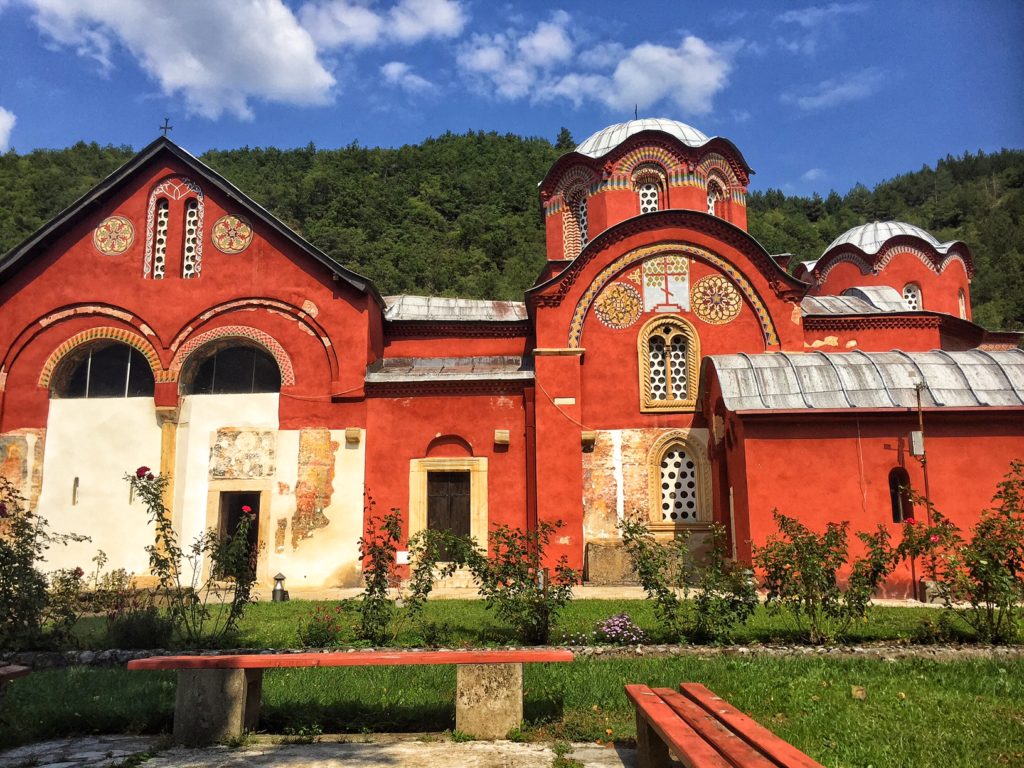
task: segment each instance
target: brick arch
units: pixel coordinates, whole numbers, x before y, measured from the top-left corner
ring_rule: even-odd
[[[247,326],[234,325],[215,328],[188,339],[177,349],[168,371],[177,379],[184,363],[193,352],[213,341],[226,338],[245,338],[255,342],[265,349],[276,360],[281,376],[281,386],[295,385],[294,367],[289,356],[281,344],[269,334],[262,330]]]
[[[564,203],[568,203],[568,197],[579,191],[589,194],[592,188],[599,180],[596,173],[586,166],[577,165],[566,171],[559,180],[557,187]]]
[[[845,252],[833,257],[829,257],[828,262],[825,267],[821,270],[816,279],[816,284],[821,286],[825,282],[830,272],[840,264],[845,263],[852,263],[859,269],[862,275],[869,275],[874,271],[871,265],[857,254],[852,252]]]
[[[637,248],[617,258],[600,271],[580,298],[574,311],[570,324],[567,344],[567,348],[580,348],[584,322],[586,316],[600,292],[621,272],[631,266],[656,256],[677,253],[690,255],[714,266],[726,274],[741,292],[755,313],[767,346],[779,346],[779,339],[774,323],[765,305],[745,276],[727,260],[703,248],[683,242],[671,242]]]
[[[624,155],[617,163],[616,172],[630,178],[638,166],[648,163],[658,165],[668,171],[678,166],[681,162],[681,158],[677,156],[664,147],[658,146],[641,146]]]
[[[112,327],[96,327],[81,332],[67,339],[54,350],[45,362],[37,385],[48,390],[54,372],[63,358],[74,349],[84,344],[103,339],[123,343],[138,350],[148,361],[156,382],[174,381],[169,371],[164,370],[156,352],[148,341],[136,333],[127,329]]]
[[[702,160],[698,166],[699,176],[705,185],[717,175],[723,186],[723,192],[729,193],[738,183],[735,173],[727,160],[722,156],[716,153],[709,153]]]

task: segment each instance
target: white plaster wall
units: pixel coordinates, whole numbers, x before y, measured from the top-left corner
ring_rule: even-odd
[[[313,531],[311,536],[301,540],[296,548],[292,549],[290,524],[286,538],[284,552],[276,555],[271,567],[286,575],[288,586],[331,587],[341,585],[361,584],[360,577],[361,570],[357,543],[363,531],[363,499],[365,476],[365,430],[361,430],[359,443],[346,443],[344,430],[331,430],[331,440],[338,445],[335,455],[333,490],[330,503],[323,511],[330,523],[324,528]],[[292,492],[289,515],[294,514],[295,500]],[[295,433],[295,451],[297,456],[299,435]],[[294,493],[295,479],[291,477],[290,486]]]
[[[88,534],[93,541],[54,547],[48,551],[46,569],[82,567],[88,574],[94,567],[91,559],[100,548],[108,555],[107,569],[123,568],[141,575],[148,570],[148,556],[143,547],[153,543],[153,535],[147,520],[145,507],[139,501],[129,504],[129,487],[122,477],[142,465],[157,468],[160,462],[161,433],[152,398],[50,399],[43,467],[43,478],[38,510],[54,532]],[[78,504],[71,504],[74,477],[79,477]]]
[[[189,395],[182,398],[176,435],[173,519],[182,546],[187,546],[206,528],[209,481],[210,450],[218,428],[255,428],[276,430],[278,426],[279,396],[276,392],[255,394],[208,395]]]

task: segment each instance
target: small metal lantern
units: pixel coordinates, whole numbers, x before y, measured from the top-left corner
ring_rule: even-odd
[[[283,574],[279,573],[274,577],[275,583],[272,592],[272,602],[281,602],[290,600],[288,591],[284,589],[284,582],[286,577]]]

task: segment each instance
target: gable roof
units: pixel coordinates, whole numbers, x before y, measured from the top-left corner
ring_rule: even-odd
[[[336,276],[361,293],[370,294],[382,309],[385,305],[379,291],[370,279],[362,276],[344,266],[334,258],[310,243],[295,232],[265,208],[246,195],[224,177],[164,136],[155,140],[76,201],[66,208],[35,232],[0,258],[0,283],[20,264],[39,249],[47,246],[64,233],[81,216],[107,199],[142,167],[163,153],[167,153],[185,165],[198,176],[241,205],[249,215],[270,227],[299,249],[326,267]]]

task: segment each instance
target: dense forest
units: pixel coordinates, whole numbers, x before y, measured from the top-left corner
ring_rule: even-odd
[[[354,144],[341,149],[244,149],[208,152],[200,158],[297,231],[349,267],[375,280],[382,292],[520,299],[544,261],[544,236],[536,185],[570,140],[564,129],[555,145],[543,139],[485,133],[451,134],[395,149],[367,148]],[[995,154],[967,153],[878,184],[872,191],[858,184],[844,196],[832,191],[826,198],[789,196],[775,189],[751,192],[749,199],[750,232],[772,253],[793,253],[799,260],[816,259],[832,239],[850,227],[871,220],[898,219],[922,226],[941,240],[962,239],[972,248],[978,270],[971,289],[976,320],[991,328],[1024,329],[1024,150],[1005,150]],[[0,253],[6,252],[132,156],[131,148],[80,143],[68,149],[0,155]]]

